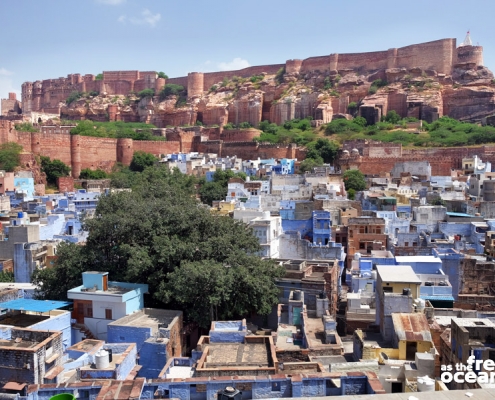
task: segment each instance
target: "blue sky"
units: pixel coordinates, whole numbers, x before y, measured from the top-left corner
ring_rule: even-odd
[[[0,98],[6,98],[9,91],[20,92],[22,82],[64,77],[71,73],[97,74],[105,70],[150,70],[163,71],[171,77],[182,76],[193,71],[211,71],[243,68],[244,66],[282,63],[288,59],[340,53],[374,51],[445,38],[454,37],[460,44],[469,28],[473,42],[484,46],[484,62],[490,68],[495,70],[495,45],[493,29],[493,16],[495,12],[495,0],[479,0],[475,2],[454,0],[444,1],[418,0],[411,2],[384,0],[377,2],[366,0],[308,0],[304,1],[286,0],[82,0],[18,0],[14,1],[0,1]]]

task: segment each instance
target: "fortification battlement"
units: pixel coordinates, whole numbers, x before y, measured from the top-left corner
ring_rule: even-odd
[[[361,53],[332,54],[324,56],[311,57],[303,60],[295,59],[288,60],[283,64],[253,66],[238,70],[206,73],[192,72],[186,76],[167,79],[167,83],[179,84],[187,87],[189,97],[200,96],[213,85],[223,80],[238,76],[245,78],[264,73],[271,75],[276,73],[283,67],[288,74],[299,74],[317,71],[324,73],[342,70],[353,70],[361,74],[370,73],[380,70],[397,68],[433,70],[450,76],[455,65],[468,63],[478,66],[483,64],[483,50],[481,46],[466,46],[456,47],[456,39],[449,38],[380,51]],[[25,82],[22,86],[22,101],[24,105],[24,111],[38,111],[44,108],[56,108],[59,102],[65,100],[73,90],[106,92],[112,95],[127,95],[132,91],[138,91],[152,87],[157,91],[165,84],[165,80],[157,77],[157,73],[153,71],[141,72],[133,69],[132,71],[103,71],[103,80],[96,80],[94,75],[69,74],[66,78],[50,79],[34,82]]]

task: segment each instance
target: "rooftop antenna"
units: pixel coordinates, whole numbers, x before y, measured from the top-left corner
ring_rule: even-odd
[[[468,29],[466,36],[464,40],[459,46],[459,47],[466,46],[472,46],[472,41],[470,36],[470,32]]]

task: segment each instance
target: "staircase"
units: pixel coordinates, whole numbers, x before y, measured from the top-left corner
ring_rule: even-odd
[[[97,340],[97,339],[85,324],[77,323],[73,323],[72,322],[71,327],[78,330],[83,333],[86,339],[93,339]]]

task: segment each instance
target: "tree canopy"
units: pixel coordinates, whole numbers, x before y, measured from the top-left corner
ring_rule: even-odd
[[[14,171],[15,168],[20,165],[20,154],[22,150],[22,146],[16,143],[12,142],[8,142],[0,145],[0,169],[10,172]]]
[[[62,177],[69,176],[71,168],[58,159],[51,160],[50,157],[45,156],[41,156],[41,169],[46,175],[48,184],[56,185],[57,178]]]
[[[346,191],[352,189],[355,191],[362,191],[366,189],[366,181],[362,172],[358,170],[348,170],[344,172],[343,177]]]
[[[214,175],[212,182],[204,182],[200,187],[199,192],[200,198],[202,202],[211,206],[213,201],[218,200],[224,200],[227,194],[228,182],[231,178],[236,177],[246,180],[246,174],[242,172],[236,173],[231,170],[217,170]]]
[[[148,167],[153,166],[157,160],[157,159],[153,154],[142,151],[135,151],[129,168],[132,171],[141,172]]]
[[[275,278],[282,276],[283,269],[254,255],[259,249],[259,244],[251,229],[244,224],[227,217],[215,216],[195,199],[195,179],[182,174],[177,170],[170,172],[167,167],[146,168],[135,181],[132,192],[121,192],[100,198],[94,218],[84,221],[84,226],[89,232],[86,247],[63,243],[57,252],[58,258],[53,268],[34,271],[33,282],[42,285],[37,297],[48,299],[65,299],[67,290],[81,284],[81,271],[97,267],[99,271],[108,271],[112,280],[119,281],[147,283],[152,297],[148,306],[163,306],[185,310],[186,319],[197,322],[200,326],[208,327],[212,318],[237,318],[251,313],[268,314],[278,298],[278,292],[274,283]]]

